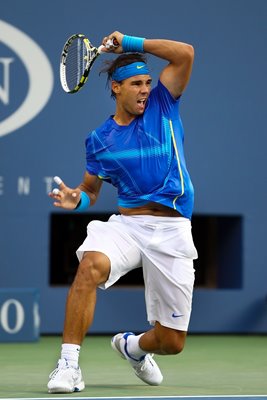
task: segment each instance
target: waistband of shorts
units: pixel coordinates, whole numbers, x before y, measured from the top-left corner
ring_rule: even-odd
[[[130,222],[130,221],[140,223],[160,223],[158,222],[165,223],[175,224],[184,223],[189,223],[191,226],[191,220],[187,218],[179,216],[175,217],[156,216],[150,215],[132,215],[130,216],[121,214],[122,219],[126,221],[126,220]]]

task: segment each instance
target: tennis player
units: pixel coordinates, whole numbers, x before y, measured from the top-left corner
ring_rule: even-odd
[[[54,178],[59,187],[50,194],[55,206],[71,210],[84,211],[94,205],[104,181],[108,182],[117,188],[119,214],[111,216],[107,222],[91,221],[87,228],[87,237],[76,253],[80,263],[73,283],[68,294],[61,354],[56,368],[50,375],[48,386],[49,393],[64,393],[84,390],[85,386],[79,366],[80,347],[93,320],[97,288],[107,289],[126,273],[138,267],[143,268],[147,317],[152,329],[137,335],[131,332],[119,333],[112,338],[111,345],[113,350],[130,363],[136,376],[150,385],[160,385],[163,379],[161,371],[153,358],[153,354],[167,355],[180,353],[184,347],[190,318],[194,277],[193,261],[197,256],[191,233],[191,220],[194,197],[193,187],[186,166],[183,146],[184,134],[179,112],[181,96],[190,78],[194,55],[193,46],[180,42],[161,39],[147,39],[125,35],[116,31],[103,39],[103,44],[114,37],[120,46],[106,51],[121,54],[105,67],[112,95],[116,102],[115,114],[111,116],[99,127],[91,132],[86,139],[87,166],[83,182],[75,189],[70,188],[58,177]],[[144,52],[166,61],[166,65],[161,72],[158,81],[153,89],[151,76]]]

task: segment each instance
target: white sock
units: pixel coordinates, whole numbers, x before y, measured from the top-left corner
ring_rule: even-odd
[[[78,367],[79,355],[80,350],[80,346],[79,345],[71,344],[67,344],[63,343],[61,349],[61,358],[67,360],[68,364],[76,368]]]
[[[141,349],[139,345],[139,341],[141,337],[144,333],[141,334],[136,336],[134,335],[129,335],[127,338],[127,350],[130,356],[137,360],[139,360],[144,356],[148,353],[147,352]]]

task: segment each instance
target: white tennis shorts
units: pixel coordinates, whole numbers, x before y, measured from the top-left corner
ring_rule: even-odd
[[[163,326],[187,332],[189,323],[191,311],[194,280],[194,273],[193,260],[197,258],[197,254],[192,237],[190,220],[182,217],[134,216],[112,215],[107,222],[97,221],[91,221],[87,227],[87,237],[77,251],[78,260],[81,261],[84,252],[91,251],[103,252],[110,259],[111,265],[110,276],[106,283],[100,287],[105,289],[111,286],[122,276],[134,269],[142,266],[145,286],[145,296],[148,321],[153,326],[157,320]]]

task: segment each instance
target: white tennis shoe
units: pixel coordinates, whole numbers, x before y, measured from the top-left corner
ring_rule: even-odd
[[[85,387],[80,368],[75,368],[69,364],[65,359],[59,359],[58,361],[57,368],[50,373],[49,377],[50,379],[47,386],[48,388],[48,393],[69,393],[82,391]]]
[[[160,385],[163,379],[162,374],[157,364],[153,358],[153,354],[147,354],[139,360],[132,359],[127,350],[127,339],[129,335],[135,335],[129,331],[126,333],[119,333],[113,337],[111,341],[111,345],[114,351],[121,357],[129,362],[134,370],[136,376],[146,383],[150,385]]]

